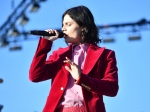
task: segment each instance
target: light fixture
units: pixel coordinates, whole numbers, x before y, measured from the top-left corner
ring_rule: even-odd
[[[133,27],[132,32],[133,33],[129,34],[128,40],[130,41],[141,40],[141,37],[139,32]]]
[[[106,34],[106,35],[102,37],[102,42],[105,43],[110,43],[115,42],[115,39],[113,35],[111,34]]]
[[[0,104],[0,112],[1,112],[1,111],[3,107],[4,106]]]
[[[1,41],[0,42],[0,47],[4,47],[8,45],[9,43],[5,36],[3,36]]]
[[[113,38],[104,38],[106,39],[102,39],[104,43],[110,43],[115,42],[115,39]]]
[[[12,28],[8,33],[9,36],[18,36],[20,34],[18,30],[16,28]]]
[[[31,8],[30,12],[36,12],[40,7],[41,6],[37,3],[34,3],[32,7]]]
[[[1,77],[0,79],[0,83],[3,83],[3,79]]]
[[[44,2],[48,0],[39,0],[40,2]]]
[[[9,48],[10,51],[14,51],[21,50],[23,48],[21,46],[17,45],[13,46]]]
[[[3,42],[2,40],[0,47],[4,47],[8,45],[10,43],[6,40],[4,40]]]
[[[25,25],[29,20],[29,18],[24,14],[23,14],[20,20],[20,25]]]
[[[130,35],[128,39],[130,41],[141,40],[141,36],[139,35]]]

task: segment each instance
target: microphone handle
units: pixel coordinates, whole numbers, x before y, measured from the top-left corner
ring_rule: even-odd
[[[35,35],[46,36],[55,36],[57,34],[55,33],[51,33],[51,34],[45,31],[36,30],[32,30],[28,33]],[[59,34],[58,38],[62,38],[64,35],[64,33],[60,31],[59,32],[58,30]]]

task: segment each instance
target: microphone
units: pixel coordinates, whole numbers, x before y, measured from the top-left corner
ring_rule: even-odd
[[[37,30],[32,30],[28,33],[35,35],[46,36],[55,36],[57,34],[55,33],[51,33],[51,34],[45,31]],[[58,38],[62,38],[64,35],[64,33],[60,31],[59,32],[58,30],[59,34]]]

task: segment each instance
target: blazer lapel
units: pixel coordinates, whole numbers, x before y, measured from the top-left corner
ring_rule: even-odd
[[[68,48],[64,54],[63,52],[64,58],[65,61],[65,57],[69,57],[67,58],[72,59],[72,43]],[[64,63],[64,65],[62,67],[63,70],[65,75],[68,77],[70,73],[65,69],[65,65],[66,66],[70,67],[70,64],[66,63]]]
[[[84,67],[82,73],[87,74],[91,71],[97,61],[103,52],[105,48],[101,48],[97,46],[95,46],[91,44],[89,47],[89,48],[87,52],[87,56],[85,60]]]

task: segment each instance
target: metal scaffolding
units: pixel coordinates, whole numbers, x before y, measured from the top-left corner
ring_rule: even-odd
[[[21,36],[24,37],[23,40],[31,39],[26,37],[28,36],[30,31],[19,31],[15,25],[18,19],[21,19],[20,24],[21,25],[25,25],[29,20],[25,13],[28,7],[32,5],[32,9],[31,7],[30,12],[35,12],[39,9],[40,5],[38,5],[42,2],[47,1],[45,0],[29,0],[31,1],[22,0],[18,6],[16,7],[12,13],[0,28],[0,47],[4,47],[9,45],[10,43],[20,41]],[[103,25],[97,25],[98,30],[99,28],[100,34],[108,35],[109,34],[125,32],[138,32],[144,30],[150,30],[150,21],[149,21],[144,18],[136,22],[124,23],[109,24]],[[103,42],[112,42],[115,40],[113,39],[106,39],[108,40],[103,40]],[[140,39],[139,36],[134,36],[134,38],[129,38],[129,40]],[[16,46],[15,49],[20,49],[20,46]],[[10,38],[10,37],[14,37],[14,38]],[[12,49],[9,50],[13,50],[13,47]],[[16,36],[18,38],[15,38]],[[56,29],[59,30],[61,29]]]

